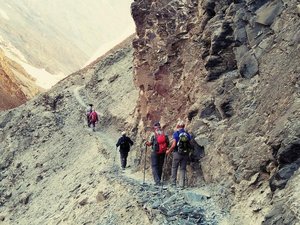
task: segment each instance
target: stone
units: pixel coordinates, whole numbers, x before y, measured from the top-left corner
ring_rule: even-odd
[[[1,215],[0,217],[0,221],[3,221],[1,222],[5,221],[5,216]]]
[[[258,64],[257,60],[254,55],[249,52],[245,53],[240,62],[238,65],[239,73],[240,73],[242,77],[249,79],[256,75],[258,73],[259,67],[258,69]]]
[[[269,26],[273,23],[276,17],[282,12],[283,8],[283,4],[281,0],[276,0],[274,1],[270,1],[266,4],[261,7],[256,13],[257,15],[256,22],[264,25]]]
[[[84,198],[81,200],[80,200],[78,204],[81,206],[83,206],[87,204],[88,202],[88,198],[86,198],[88,197]]]
[[[27,205],[29,203],[31,195],[33,194],[30,193],[28,194],[23,194],[23,195],[19,201],[21,204]]]
[[[252,185],[256,183],[259,177],[259,173],[256,173],[256,174],[252,176],[248,184],[249,186]]]
[[[300,158],[300,140],[296,140],[287,145],[288,146],[283,146],[278,150],[277,157],[280,165],[284,165],[292,163]]]
[[[215,102],[206,102],[203,107],[205,107],[201,110],[200,114],[200,118],[208,118],[213,116],[213,117],[218,119],[220,120],[222,118],[214,103]]]
[[[300,167],[300,159],[299,159],[294,163],[286,165],[282,168],[276,173],[272,176],[269,182],[270,187],[273,192],[277,189],[284,189],[286,185],[289,180],[293,175],[297,169],[298,170]]]
[[[152,209],[156,209],[160,206],[161,202],[162,201],[155,201],[152,205]]]

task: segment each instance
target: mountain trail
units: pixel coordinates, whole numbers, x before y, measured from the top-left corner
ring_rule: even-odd
[[[105,177],[105,182],[100,178],[102,187],[110,193],[111,185],[119,187],[120,196],[124,189],[128,191],[135,203],[131,203],[125,207],[138,207],[146,213],[152,224],[203,224],[208,225],[219,224],[222,219],[222,224],[226,224],[223,219],[228,212],[219,208],[215,203],[209,192],[208,188],[187,188],[183,190],[172,188],[168,185],[154,187],[151,174],[149,173],[150,165],[146,165],[147,170],[145,175],[145,182],[143,182],[144,171],[136,171],[131,155],[133,151],[141,151],[141,157],[144,157],[145,152],[149,156],[150,150],[146,151],[135,144],[129,153],[128,160],[128,165],[125,171],[121,170],[119,153],[114,145],[118,139],[117,132],[110,128],[109,129],[100,127],[98,123],[94,132],[90,129],[86,128],[87,134],[95,138],[96,145],[89,143],[106,157],[105,165],[99,167],[99,171],[100,177]],[[85,101],[86,97],[81,95],[80,92],[84,86],[76,86],[73,90],[74,96],[81,106],[86,107],[87,105]],[[117,221],[114,216],[103,216],[103,223],[109,224]],[[91,149],[84,154],[89,155],[92,150]],[[107,183],[108,186],[103,185]]]

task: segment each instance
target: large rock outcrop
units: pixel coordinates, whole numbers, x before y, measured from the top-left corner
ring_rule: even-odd
[[[159,119],[167,130],[172,130],[178,118],[186,119],[188,129],[195,134],[198,144],[204,146],[206,154],[201,165],[205,181],[218,183],[225,187],[232,206],[232,211],[243,215],[243,219],[237,218],[236,224],[259,224],[264,218],[272,201],[271,192],[291,186],[295,183],[299,166],[299,112],[299,78],[300,68],[299,15],[297,1],[266,0],[262,1],[241,0],[237,1],[225,0],[220,1],[208,0],[167,0],[163,1],[137,0],[132,4],[132,14],[136,24],[137,36],[133,43],[134,49],[135,83],[140,89],[139,115],[143,122],[140,126],[141,130]],[[285,209],[282,218],[286,218],[293,214],[297,214],[293,207],[288,209],[286,205],[280,205]],[[295,224],[298,220],[295,216],[290,224]],[[300,195],[293,195],[299,201]],[[197,184],[197,175],[193,181]]]

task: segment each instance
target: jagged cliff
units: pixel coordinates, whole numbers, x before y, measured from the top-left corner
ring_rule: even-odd
[[[299,144],[299,77],[300,41],[299,2],[295,0],[289,1],[273,0],[256,1],[244,0],[235,1],[225,0],[220,1],[208,0],[163,0],[159,1],[137,0],[132,5],[132,14],[136,24],[137,36],[133,43],[134,49],[135,83],[140,89],[139,106],[138,111],[143,122],[141,129],[160,119],[166,129],[172,130],[178,118],[184,118],[188,124],[188,129],[195,134],[197,142],[205,148],[205,156],[202,160],[201,164],[205,182],[219,184],[225,188],[228,202],[225,203],[232,206],[231,211],[237,215],[237,224],[257,224],[265,219],[264,224],[299,224],[299,194],[292,188],[299,178],[300,155]],[[276,213],[280,210],[282,215],[277,218]],[[283,200],[293,204],[282,204]]]

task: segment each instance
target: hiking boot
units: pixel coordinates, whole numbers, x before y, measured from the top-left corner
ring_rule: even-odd
[[[186,188],[184,186],[180,186],[176,189],[180,190],[184,190]]]
[[[170,187],[175,188],[176,188],[176,183],[172,183],[171,182]]]
[[[155,186],[161,186],[161,182],[155,182]]]

